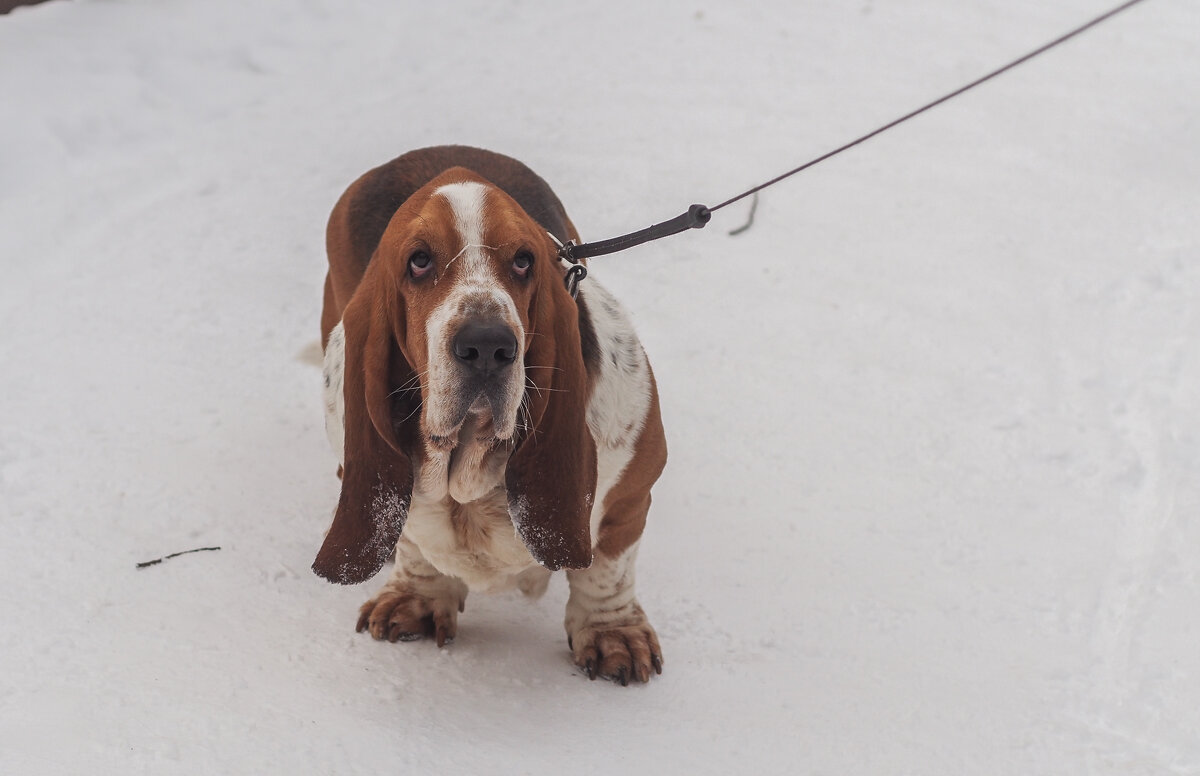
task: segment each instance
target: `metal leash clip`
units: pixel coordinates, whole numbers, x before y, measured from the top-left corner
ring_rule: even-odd
[[[564,278],[565,286],[572,299],[577,299],[579,283],[586,278],[588,273],[587,268],[571,255],[571,250],[575,245],[574,241],[568,240],[565,245],[554,235],[547,230],[547,234],[558,248],[558,258],[570,264]]]

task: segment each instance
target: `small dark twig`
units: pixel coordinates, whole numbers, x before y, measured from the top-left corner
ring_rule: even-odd
[[[162,563],[165,560],[191,553],[206,551],[217,551],[222,548],[218,546],[212,547],[204,547],[173,553],[160,558],[144,562],[140,562],[136,564],[136,568],[140,569]]]
[[[739,227],[728,232],[729,236],[736,236],[746,231],[752,226],[759,200],[758,192],[754,192],[749,211],[746,223]]]

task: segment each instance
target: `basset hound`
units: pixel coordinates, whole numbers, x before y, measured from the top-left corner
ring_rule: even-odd
[[[654,375],[625,310],[593,277],[582,282],[574,300],[566,288],[556,243],[579,238],[556,195],[540,177],[515,159],[471,147],[445,146],[412,151],[366,173],[346,190],[332,212],[327,231],[328,270],[322,317],[326,426],[331,445],[340,458],[341,493],[331,527],[313,565],[314,572],[337,584],[361,583],[376,574],[394,553],[395,565],[384,587],[361,607],[357,630],[391,641],[433,636],[440,647],[453,638],[468,592],[516,588],[533,597],[545,591],[552,571],[565,568],[570,590],[564,622],[573,659],[591,678],[646,681],[663,666],[659,641],[634,593],[634,563],[655,484],[667,458]]]

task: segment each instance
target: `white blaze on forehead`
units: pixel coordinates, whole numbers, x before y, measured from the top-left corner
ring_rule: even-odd
[[[455,258],[466,262],[464,269],[468,274],[473,275],[485,269],[485,260],[483,254],[484,212],[487,190],[486,185],[476,182],[464,182],[444,185],[435,190],[434,195],[440,195],[449,203],[455,222],[455,226],[462,239],[462,251]]]
[[[444,185],[435,190],[434,194],[443,196],[449,203],[454,214],[457,228],[464,238],[465,244],[480,243],[482,239],[483,221],[483,212],[486,196],[486,185],[476,182],[464,182]]]

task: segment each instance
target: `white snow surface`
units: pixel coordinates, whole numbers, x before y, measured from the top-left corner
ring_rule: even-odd
[[[750,231],[730,238],[748,203],[721,210],[706,229],[593,262],[593,270],[632,311],[656,371],[672,457],[658,486],[638,565],[640,599],[663,640],[666,671],[645,687],[588,681],[570,662],[562,625],[566,581],[558,574],[543,600],[472,595],[453,646],[380,643],[353,631],[358,607],[379,586],[332,587],[308,571],[339,494],[311,352],[318,336],[325,217],[346,185],[365,170],[412,148],[457,141],[521,158],[553,185],[586,239],[607,238],[727,197],[952,89],[1109,7],[1105,0],[780,0],[765,3],[309,0],[78,0],[19,9],[0,22],[0,773],[460,773],[1169,774],[1200,773],[1200,4],[1186,0],[1151,0],[1040,59],[765,193]],[[222,547],[136,571],[137,561],[207,544]]]

